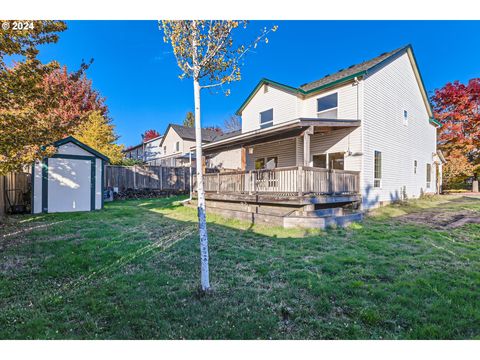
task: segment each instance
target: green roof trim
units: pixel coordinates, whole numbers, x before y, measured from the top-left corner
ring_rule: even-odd
[[[438,127],[442,127],[443,126],[439,121],[434,118],[430,118],[429,121],[429,122],[438,126]]]
[[[317,91],[332,87],[338,84],[346,82],[352,80],[357,77],[359,77],[365,75],[366,71],[361,71],[359,72],[342,78],[323,85],[307,91],[302,91],[303,94],[307,95]]]
[[[85,144],[76,139],[72,136],[69,136],[61,140],[54,142],[52,145],[56,147],[69,143],[73,143],[81,148],[86,151],[89,152],[97,157],[102,159],[108,162],[110,162],[109,158],[102,154]]]
[[[269,85],[273,85],[280,88],[293,93],[303,95],[308,95],[317,91],[332,87],[336,85],[353,79],[356,77],[363,76],[367,71],[362,71],[331,82],[307,91],[300,88],[296,88],[288,85],[264,78],[262,78],[239,108],[234,114],[239,115],[243,110],[247,104],[260,88],[263,84]]]
[[[419,69],[417,61],[411,43],[396,50],[392,51],[392,53],[377,63],[356,73],[346,76],[340,78],[324,84],[315,88],[306,91],[301,88],[297,88],[264,78],[262,78],[235,113],[236,115],[240,115],[243,110],[249,102],[261,87],[263,84],[270,84],[278,88],[285,90],[294,94],[304,95],[308,95],[315,92],[331,88],[337,85],[365,75],[371,70],[382,66],[389,60],[406,52],[410,53],[413,60],[413,66],[417,74],[421,89],[424,93],[427,111],[431,117],[430,123],[439,126],[443,125],[433,118],[433,110],[429,100],[425,85]]]

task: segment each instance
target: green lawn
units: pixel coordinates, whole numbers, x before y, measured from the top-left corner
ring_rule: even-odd
[[[212,294],[199,294],[199,250],[194,210],[177,205],[179,198],[115,202],[107,204],[104,210],[85,213],[14,217],[0,228],[0,338],[113,339],[255,339],[423,339],[440,338],[451,339],[480,338],[480,224],[466,224],[456,228],[447,225],[460,216],[480,216],[480,197],[449,196],[427,199],[383,208],[360,224],[356,224],[347,229],[332,229],[325,232],[294,230],[257,226],[209,215]]]

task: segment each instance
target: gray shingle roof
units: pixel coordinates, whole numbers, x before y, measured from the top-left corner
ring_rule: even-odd
[[[312,82],[301,85],[300,88],[304,91],[309,91],[319,87],[336,81],[353,75],[367,70],[372,68],[391,56],[407,48],[405,46],[389,52],[384,53],[370,60],[354,65],[352,65],[345,69],[340,70],[336,73],[327,75],[320,79]]]
[[[182,125],[171,124],[170,126],[173,128],[182,139],[195,140],[195,128],[191,127],[182,126]],[[210,129],[202,129],[202,140],[205,142],[209,142],[214,141],[218,136],[222,136],[217,131]]]
[[[236,130],[234,131],[228,132],[217,136],[214,140],[215,141],[223,140],[228,138],[236,136],[241,134],[243,132],[240,130]]]

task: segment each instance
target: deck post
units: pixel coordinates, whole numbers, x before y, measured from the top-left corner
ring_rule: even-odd
[[[252,171],[249,171],[248,176],[248,191],[249,195],[252,195],[253,186],[253,182]]]
[[[304,171],[303,166],[299,166],[297,172],[297,186],[298,196],[303,196],[304,188],[303,190],[303,185]]]
[[[334,183],[336,178],[335,174],[333,169],[330,169],[329,172],[329,194],[333,194],[336,187]]]
[[[310,126],[303,134],[303,166],[310,166],[310,135],[314,133],[313,126]]]

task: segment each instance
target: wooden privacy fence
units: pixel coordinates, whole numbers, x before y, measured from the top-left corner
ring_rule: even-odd
[[[105,167],[105,187],[116,187],[120,192],[129,189],[146,189],[176,191],[188,191],[190,187],[190,168],[186,167],[143,166],[116,166],[110,165]],[[192,168],[192,174],[196,171]]]
[[[29,210],[31,199],[31,174],[27,173],[8,173],[8,174],[0,177],[0,217],[11,211],[10,206],[26,205]]]

